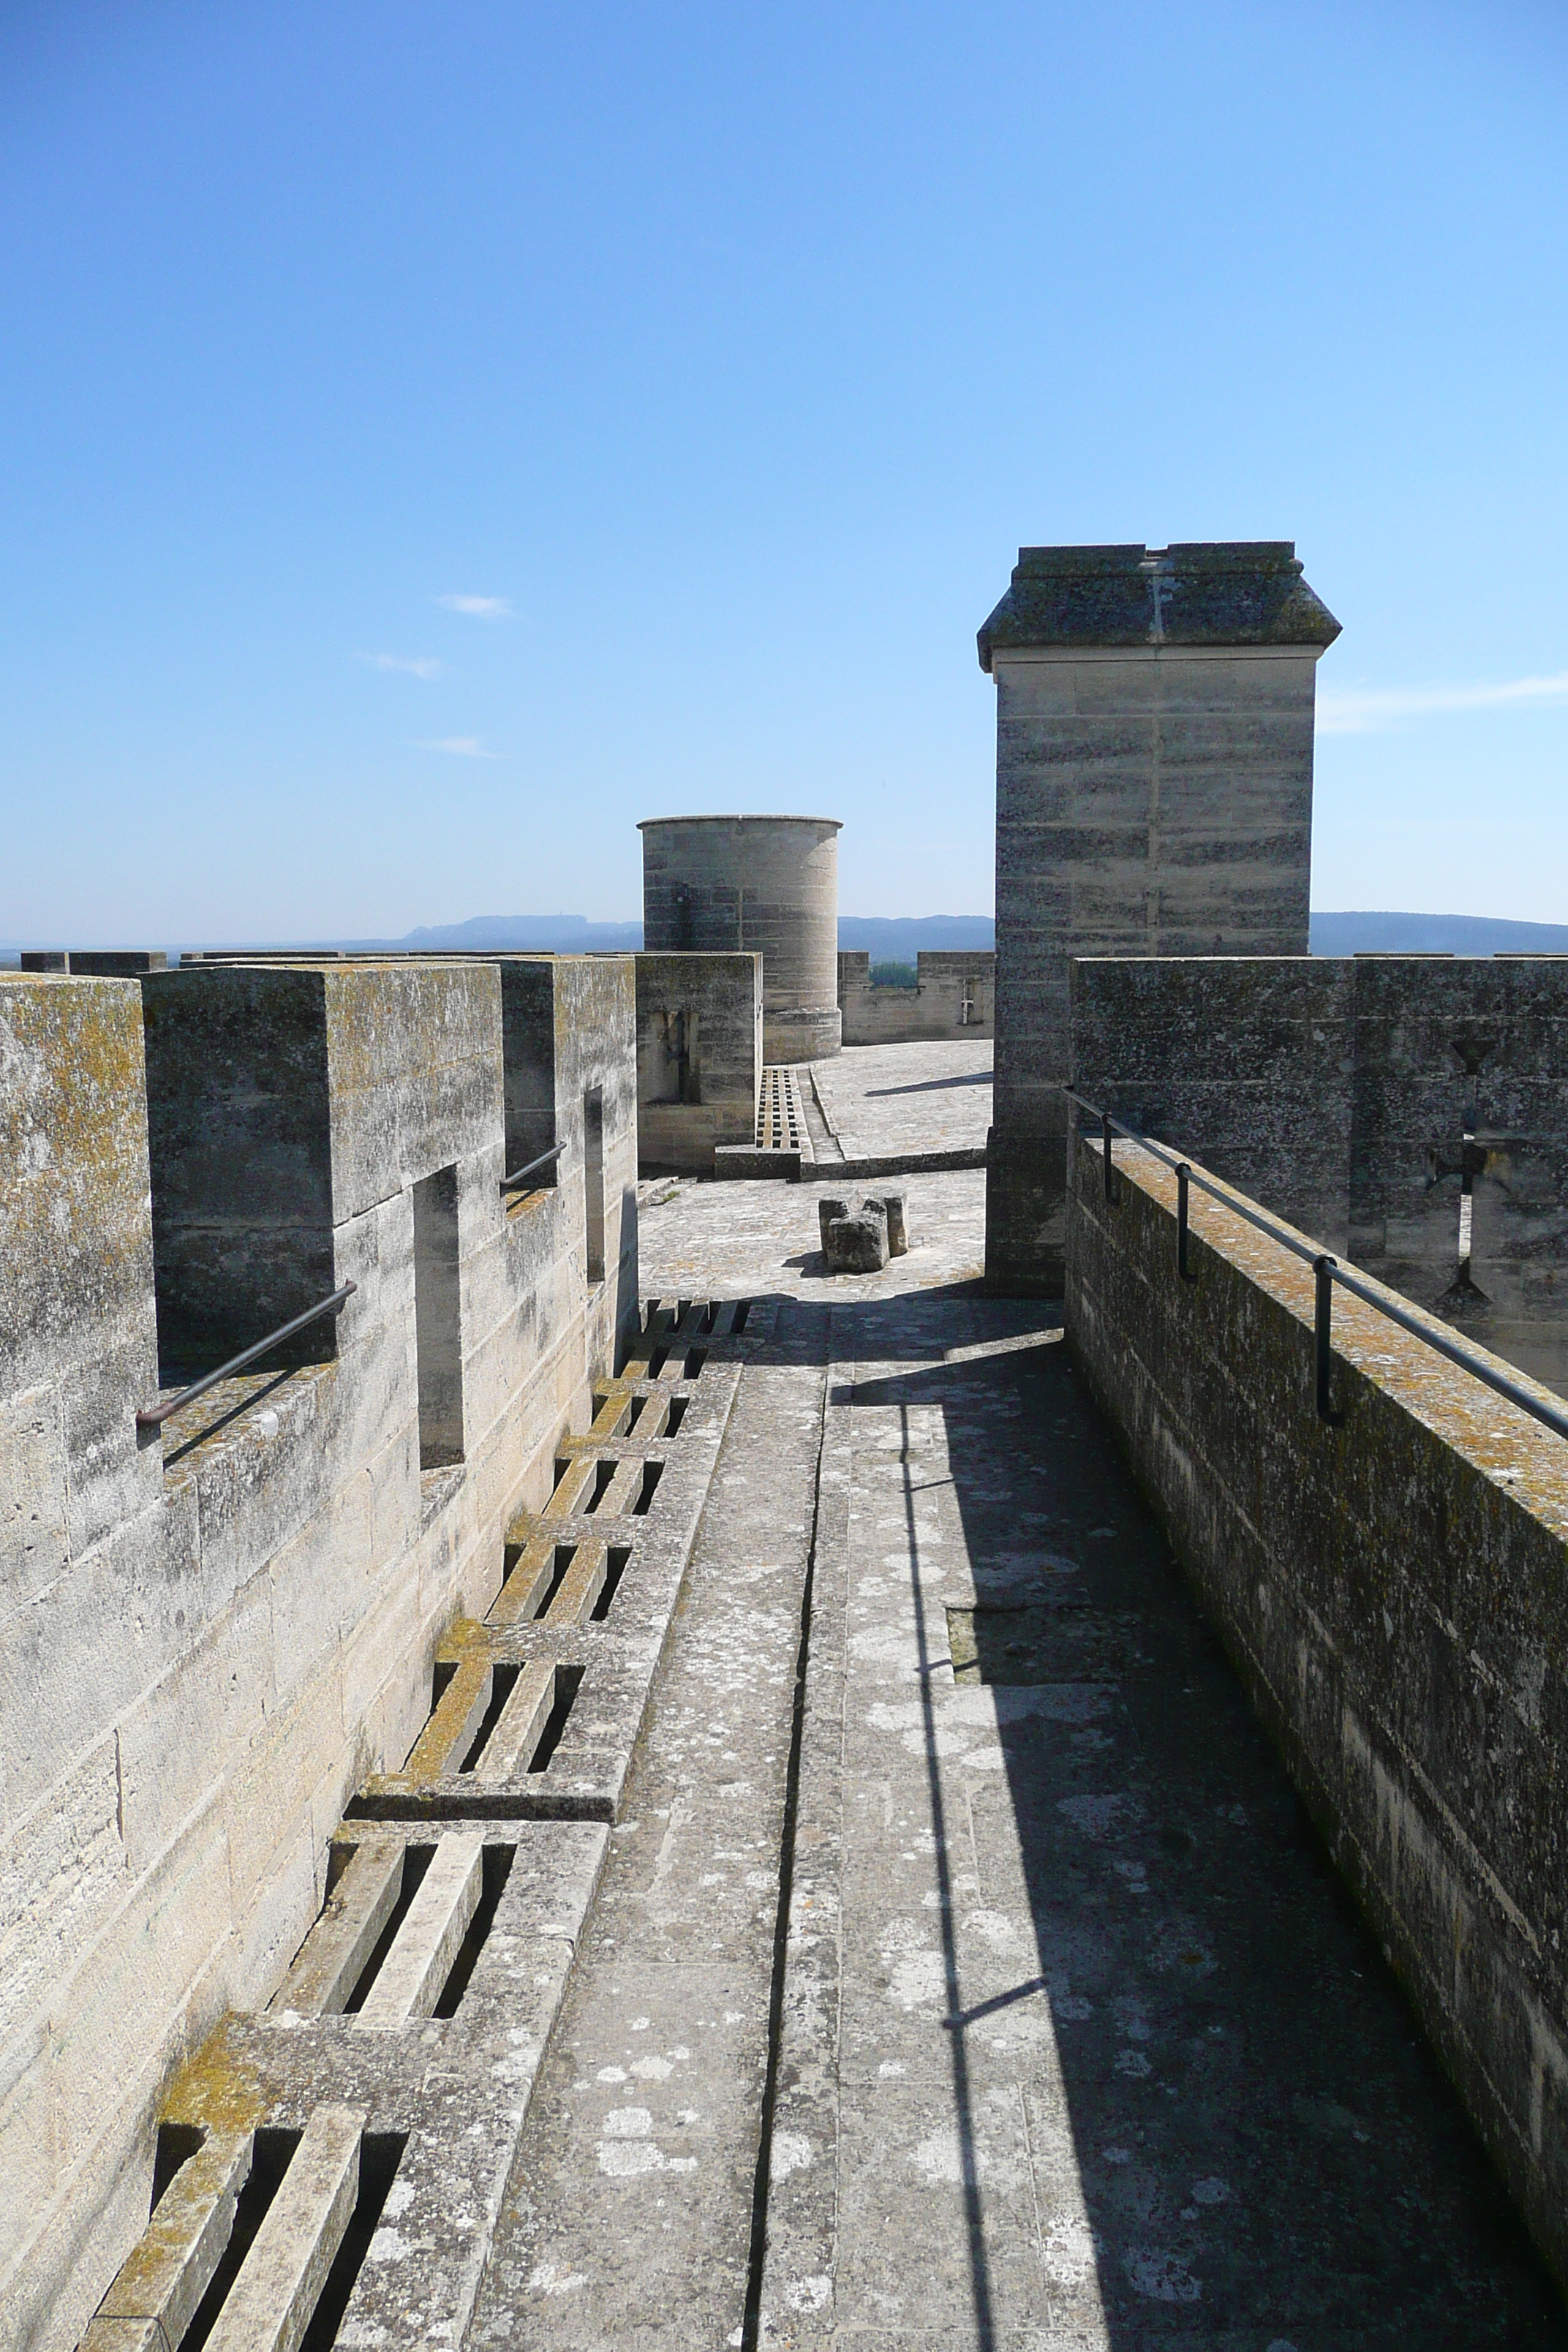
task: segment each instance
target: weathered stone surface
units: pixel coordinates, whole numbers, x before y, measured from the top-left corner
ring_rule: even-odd
[[[832,1180],[837,1161],[844,1163],[843,1182],[880,1170],[890,1173],[902,1159],[916,1166],[937,1167],[939,1153],[983,1151],[992,1117],[992,1045],[988,1036],[847,1047],[840,1058],[815,1066],[811,1080],[831,1139],[827,1148],[817,1147],[818,1173]],[[984,1157],[949,1164],[984,1165]]]
[[[669,817],[643,821],[645,950],[762,952],[763,997],[763,1060],[773,1065],[800,1064],[837,1054],[842,1035],[836,985],[838,821],[807,816],[734,816]]]
[[[1314,1412],[1312,1272],[1278,1244],[1206,1200],[1193,1204],[1194,1282],[1174,1275],[1174,1176],[1129,1146],[1118,1150],[1118,1202],[1104,1202],[1098,1150],[1079,1144],[1070,1232],[1068,1327],[1077,1355],[1342,1871],[1356,1891],[1487,2143],[1561,2276],[1568,2268],[1568,1986],[1563,1974],[1564,1591],[1568,1591],[1568,1461],[1563,1440],[1357,1300],[1335,1298],[1331,1427]]]
[[[1024,550],[1011,592],[982,631],[981,657],[997,685],[996,1095],[989,1171],[987,1271],[994,1287],[1059,1296],[1064,1276],[1065,1108],[1059,1093],[1069,1062],[1068,961],[1070,955],[1304,955],[1307,948],[1315,662],[1339,628],[1306,585],[1289,543]]]
[[[890,1192],[872,1196],[867,1204],[879,1206],[887,1221],[889,1253],[889,1258],[906,1255],[909,1246],[904,1196],[901,1192]]]
[[[428,1706],[433,1654],[454,1615],[494,1598],[510,1517],[549,1492],[558,1436],[592,1418],[591,1381],[608,1373],[637,1320],[635,998],[630,958],[544,960],[510,1000],[492,961],[154,971],[135,983],[53,977],[0,982],[0,1116],[12,1123],[0,1341],[0,1607],[10,1610],[0,1668],[0,2336],[20,2347],[69,2347],[146,2217],[153,2103],[171,2070],[228,2004],[267,2000],[323,1899],[326,1844],[358,1781],[405,1757]],[[461,1459],[422,1475],[413,1184],[452,1169]],[[139,1444],[134,1412],[156,1401],[155,1298],[177,1352],[235,1349],[346,1277],[358,1285],[321,1361],[228,1380]],[[546,1019],[551,1127],[566,1149],[553,1186],[503,1197],[509,1000],[514,1062],[527,1062],[527,1015]],[[156,1143],[149,1160],[142,1012],[153,1049]],[[306,1295],[279,1297],[278,1268]]]
[[[993,950],[917,950],[917,982],[913,988],[872,983],[868,951],[841,950],[838,955],[838,995],[845,1046],[948,1038],[956,1034],[990,1035],[994,1028],[995,958]]]
[[[1340,1254],[1348,1246],[1355,1087],[1353,1013],[1356,965],[1347,959],[1229,957],[1076,959],[1071,965],[1070,1081],[1093,1105],[1207,1166]]]
[[[1379,957],[1077,960],[1072,966],[1072,1083],[1097,1106],[1205,1164],[1318,1239],[1542,1380],[1568,1388],[1568,967],[1549,959]]]
[[[763,1069],[763,960],[760,954],[645,952],[637,956],[639,1165],[646,1170],[675,1169],[707,1173],[713,1171],[715,1148],[752,1143]]]
[[[997,652],[1043,646],[1113,648],[1155,644],[1226,647],[1262,645],[1327,646],[1340,635],[1340,625],[1306,583],[1292,542],[1182,542],[1156,551],[1139,544],[1021,548],[1009,590],[979,631],[980,666],[991,672]]]
[[[824,1226],[824,1251],[829,1272],[862,1274],[875,1272],[887,1265],[889,1257],[888,1218],[882,1204],[867,1200],[857,1212],[827,1220]]]
[[[1563,2312],[1502,2202],[1375,1947],[1332,1890],[1327,1865],[1052,1322],[1018,1306],[954,1293],[863,1303],[834,1319],[766,2230],[761,2341],[815,2351],[860,2336],[895,2351],[976,2345],[1151,2352],[1181,2344],[1243,2347],[1562,2345]],[[1062,1627],[1026,1683],[1011,1679],[1004,1648],[1021,1612]],[[948,1639],[954,1616],[980,1629],[984,1677],[953,1677]]]

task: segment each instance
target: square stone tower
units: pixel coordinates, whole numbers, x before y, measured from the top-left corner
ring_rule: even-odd
[[[1008,591],[978,633],[980,663],[997,684],[995,1097],[987,1182],[986,1280],[996,1290],[1058,1297],[1063,1286],[1069,959],[1080,955],[1304,955],[1308,945],[1315,664],[1341,627],[1304,581],[1292,541],[1023,548]]]

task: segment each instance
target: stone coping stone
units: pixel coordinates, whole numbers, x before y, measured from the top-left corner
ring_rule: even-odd
[[[984,1168],[988,1161],[985,1144],[867,1155],[813,1164],[805,1181],[857,1182],[879,1176]]]
[[[715,1147],[714,1171],[716,1179],[777,1178],[799,1181],[803,1164],[815,1166],[801,1149],[768,1150],[747,1144]]]

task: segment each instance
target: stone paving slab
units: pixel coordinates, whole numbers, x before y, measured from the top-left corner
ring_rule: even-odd
[[[755,2176],[766,2078],[786,1772],[824,1396],[826,1318],[818,1310],[782,1308],[775,1346],[743,1371],[675,1622],[672,1643],[629,1781],[588,1935],[523,2136],[469,2341],[474,2346],[729,2346],[739,2342],[746,2307]]]
[[[848,1301],[896,1297],[912,1290],[982,1281],[984,1247],[984,1175],[981,1170],[914,1174],[896,1180],[906,1199],[910,1249],[877,1275],[828,1275],[821,1248],[816,1201],[854,1189],[842,1179],[791,1185],[781,1181],[705,1182],[676,1180],[652,1188],[639,1218],[639,1243],[648,1284],[712,1297],[746,1295],[808,1299],[834,1306]],[[886,1189],[879,1180],[868,1180],[865,1190]]]
[[[1119,2352],[1246,2345],[1254,2352],[1335,2352],[1350,2345],[1568,2345],[1563,2308],[1128,1477],[1040,1309],[931,1292],[849,1307],[837,1327],[853,1339],[830,1369],[763,2299],[763,2341],[798,2347],[1030,2345]],[[1086,1611],[1116,1636],[1085,1677],[1072,1640],[1039,1684],[955,1683],[944,1603],[965,1594]]]
[[[984,1147],[992,1117],[993,1039],[988,1036],[844,1048],[841,1056],[811,1066],[816,1097],[839,1155],[849,1161],[948,1147]]]

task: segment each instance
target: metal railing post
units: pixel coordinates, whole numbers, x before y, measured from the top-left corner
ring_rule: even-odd
[[[1189,1262],[1190,1200],[1190,1166],[1183,1161],[1176,1169],[1177,1185],[1177,1261],[1180,1279],[1190,1282],[1196,1279]]]
[[[1319,1418],[1331,1425],[1342,1419],[1331,1408],[1331,1392],[1333,1273],[1337,1261],[1324,1253],[1314,1257],[1315,1291],[1315,1337],[1316,1408]]]
[[[1262,1234],[1302,1263],[1328,1268],[1327,1277],[1434,1352],[1461,1369],[1542,1425],[1568,1440],[1568,1408],[1549,1396],[1539,1395],[1469,1344],[1433,1325],[1426,1316],[1351,1268],[1343,1267],[1248,1200],[1184,1162],[1161,1142],[1112,1118],[1069,1086],[1063,1088],[1066,1097],[1090,1120],[1099,1120],[1103,1136],[1117,1133],[1164,1167],[1183,1175],[1222,1209]],[[1319,1342],[1323,1350],[1331,1344],[1331,1305],[1324,1305],[1320,1274]],[[1327,1405],[1327,1353],[1320,1355],[1321,1401]],[[1337,1423],[1344,1419],[1342,1413],[1326,1412],[1325,1418]],[[1107,1190],[1110,1196],[1110,1153],[1107,1148]]]

